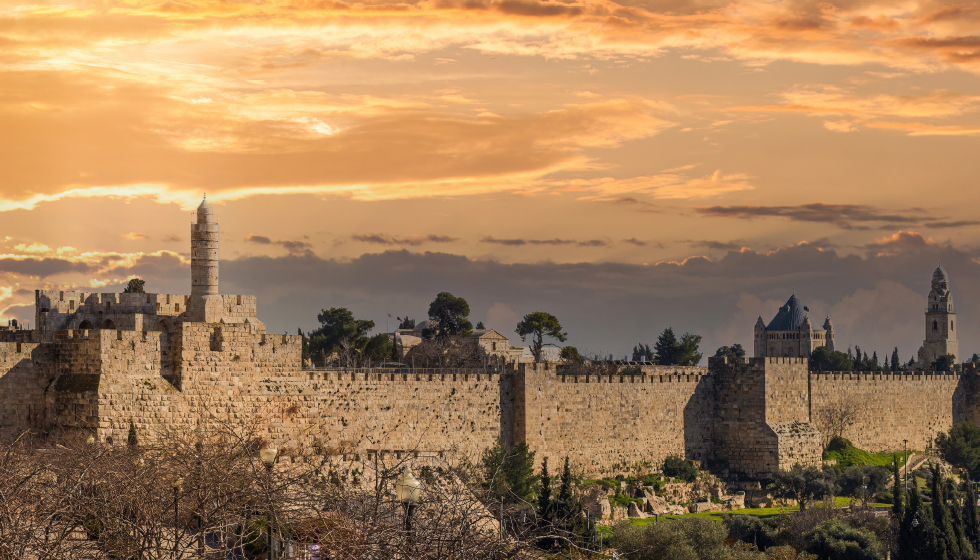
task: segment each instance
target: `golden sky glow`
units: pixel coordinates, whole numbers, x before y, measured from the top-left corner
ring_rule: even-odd
[[[960,255],[959,278],[979,276],[980,219],[975,218],[980,155],[980,3],[825,1],[732,2],[663,0],[432,0],[399,3],[304,0],[268,2],[188,0],[25,3],[0,0],[0,264],[1,317],[32,318],[33,288],[74,285],[113,291],[133,273],[147,278],[149,290],[184,292],[188,252],[187,222],[204,191],[214,204],[222,230],[222,256],[244,279],[250,262],[277,267],[303,258],[354,268],[389,250],[454,255],[474,263],[494,263],[519,276],[540,265],[585,265],[615,269],[564,286],[567,293],[631,292],[629,279],[683,299],[693,287],[718,294],[719,305],[698,324],[681,309],[649,309],[655,320],[636,316],[620,334],[602,339],[587,312],[557,300],[592,350],[620,353],[627,347],[671,323],[704,333],[709,343],[747,342],[755,315],[771,316],[793,288],[806,286],[789,254],[831,255],[838,291],[825,293],[814,283],[810,307],[851,322],[839,328],[858,343],[915,352],[924,286],[940,253]],[[286,304],[300,293],[317,293],[323,305],[363,305],[362,314],[383,320],[382,302],[366,288],[320,290],[240,281],[235,285],[283,303],[270,324],[280,330],[311,326],[314,315]],[[497,319],[501,331],[538,302],[505,290],[481,298],[479,319]],[[422,315],[425,293],[441,291],[439,265],[412,261],[434,280],[386,303]],[[964,295],[963,323],[980,337],[980,301]],[[904,301],[912,310],[896,318],[870,303]],[[906,280],[895,278],[896,264],[872,264],[907,257],[902,266],[917,267]],[[869,327],[858,308],[882,318]],[[875,271],[856,273],[851,258]],[[516,280],[509,290],[532,289]]]

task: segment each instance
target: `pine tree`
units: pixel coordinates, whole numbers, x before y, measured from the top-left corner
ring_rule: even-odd
[[[869,363],[870,367],[868,368],[873,371],[879,371],[879,359],[875,350],[871,359]]]
[[[965,537],[975,550],[980,549],[980,514],[977,507],[977,497],[974,491],[974,487],[970,481],[968,473],[964,473],[964,477],[966,489],[966,494],[964,498],[964,529]]]
[[[896,519],[900,520],[904,519],[905,509],[903,486],[901,482],[899,465],[896,456],[893,456],[893,463],[892,468],[894,481],[893,502],[893,513]]]
[[[510,494],[518,503],[530,506],[534,499],[535,489],[538,479],[534,472],[535,452],[530,449],[526,441],[522,441],[511,449],[504,464],[504,474]]]
[[[897,371],[901,368],[900,360],[897,347],[895,347],[892,354],[891,359],[891,371]]]

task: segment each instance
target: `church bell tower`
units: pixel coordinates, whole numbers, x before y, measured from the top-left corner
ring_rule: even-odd
[[[956,357],[956,364],[959,359],[958,343],[956,337],[955,324],[956,314],[954,309],[952,295],[949,289],[949,282],[947,273],[940,264],[933,274],[925,314],[925,338],[923,344],[918,353],[918,367],[926,369],[940,356],[950,354]]]

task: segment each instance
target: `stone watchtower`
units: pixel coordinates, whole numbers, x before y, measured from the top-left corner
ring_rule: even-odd
[[[959,359],[958,344],[955,331],[955,314],[952,295],[949,289],[948,275],[941,265],[933,273],[931,287],[925,312],[925,338],[922,346],[919,350],[917,359],[919,368],[928,368],[938,357],[948,354],[954,355],[957,363]]]
[[[197,210],[197,222],[191,225],[191,293],[189,305],[190,320],[201,322],[216,322],[220,320],[222,312],[222,299],[218,292],[219,242],[219,226],[214,220],[213,210],[205,197]]]

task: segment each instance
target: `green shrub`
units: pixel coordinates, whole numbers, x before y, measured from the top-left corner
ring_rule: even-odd
[[[621,557],[630,560],[714,560],[736,558],[736,551],[727,545],[728,532],[722,525],[708,519],[700,518],[683,518],[671,522],[653,523],[642,526],[632,526],[628,521],[614,525],[610,545],[618,551]]]
[[[888,491],[882,491],[877,493],[876,501],[879,503],[894,504],[894,496],[892,492]]]
[[[816,555],[822,560],[880,560],[884,557],[877,539],[870,531],[855,528],[849,525],[839,518],[834,518],[818,526],[810,536],[807,551]]]
[[[662,476],[658,474],[648,474],[641,478],[640,481],[644,486],[653,486],[656,493],[662,493],[665,486],[666,482]]]
[[[834,436],[827,445],[826,452],[837,451],[845,451],[854,447],[852,443],[848,439],[838,436]]]
[[[728,532],[731,539],[754,545],[763,551],[777,544],[777,530],[779,522],[777,518],[765,519],[749,515],[738,515],[724,514],[721,521]]]
[[[618,493],[609,499],[611,507],[619,507],[628,508],[631,503],[636,503],[637,507],[642,509],[643,501],[639,499],[632,498],[624,494]]]
[[[692,460],[674,456],[670,456],[665,459],[663,471],[666,476],[679,479],[686,482],[692,482],[697,479],[698,474],[698,470],[694,465]]]

